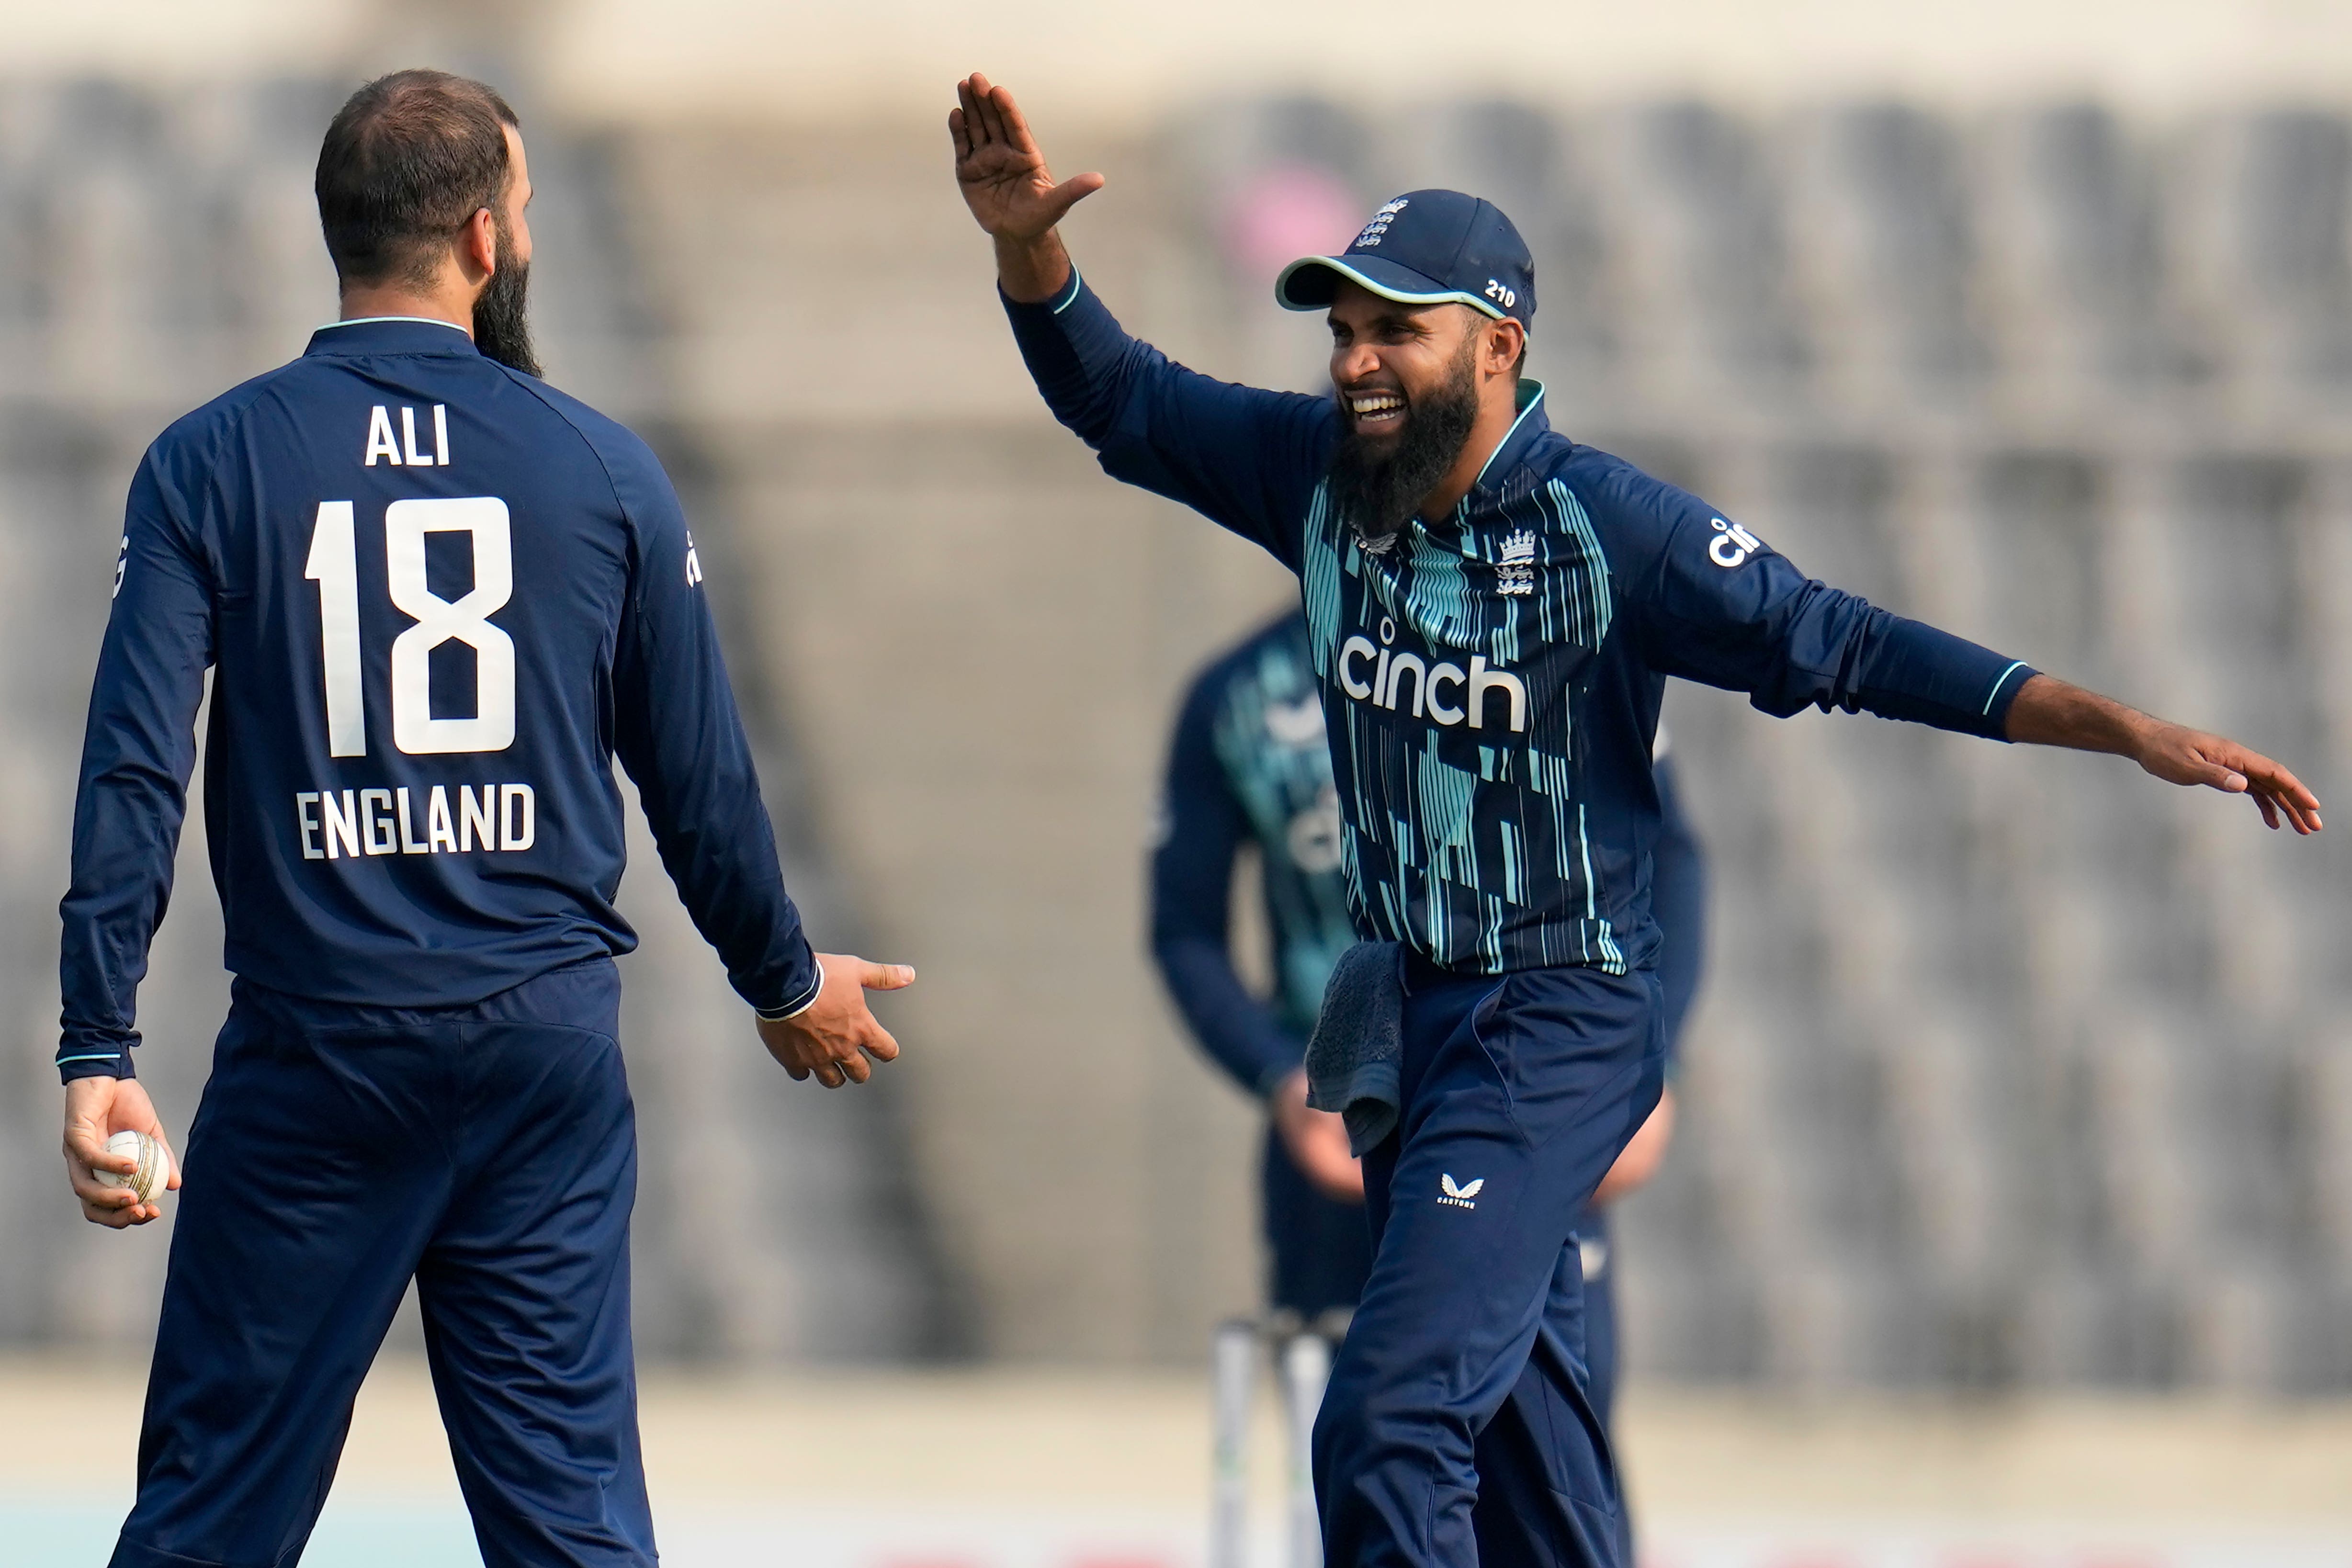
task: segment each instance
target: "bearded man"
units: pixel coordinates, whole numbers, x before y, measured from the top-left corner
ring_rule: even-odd
[[[140,1164],[106,1147],[110,1134],[163,1134],[133,1067],[137,988],[169,894],[208,666],[207,835],[236,984],[188,1149],[138,1455],[138,1495],[111,1561],[120,1568],[286,1564],[299,1559],[331,1483],[357,1390],[412,1279],[457,1476],[488,1568],[652,1565],[656,1558],[638,1445],[627,1287],[636,1145],[619,1045],[617,956],[635,940],[614,904],[626,847],[615,757],[635,779],[666,868],[787,1071],[840,1088],[898,1053],[861,991],[911,983],[911,970],[813,952],[786,889],[684,517],[659,464],[634,434],[539,381],[524,319],[530,183],[516,115],[489,87],[435,71],[400,71],[360,89],[327,128],[315,185],[342,308],[299,357],[175,422],[151,447],[133,481],[83,755],[61,954],[66,1166],[88,1218],[121,1229],[157,1218],[161,1193],[112,1184]]]
[[[1541,387],[1519,373],[1537,301],[1532,261],[1513,224],[1489,203],[1454,191],[1413,191],[1381,206],[1343,256],[1302,257],[1276,281],[1282,305],[1328,316],[1332,397],[1238,388],[1188,371],[1128,335],[1073,268],[1056,225],[1102,176],[1055,183],[1010,94],[975,74],[949,118],[959,183],[972,214],[993,238],[1003,299],[1024,358],[1055,415],[1095,448],[1107,473],[1181,502],[1267,549],[1301,578],[1310,653],[1328,722],[1353,921],[1370,943],[1340,959],[1307,1060],[1318,1107],[1344,1113],[1363,1161],[1375,1259],[1316,1428],[1314,1466],[1328,1561],[1339,1568],[1396,1564],[1620,1564],[1628,1558],[1623,1505],[1587,1373],[1576,1219],[1659,1098],[1664,1048],[1649,884],[1661,821],[1651,747],[1666,676],[1746,692],[1764,713],[1861,709],[1971,735],[2122,754],[2167,781],[2252,795],[2266,822],[2317,831],[2317,802],[2286,768],[2229,740],[2164,723],[1815,581],[1706,503],[1548,428]]]

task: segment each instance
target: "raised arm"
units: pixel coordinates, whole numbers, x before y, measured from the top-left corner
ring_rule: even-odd
[[[1106,184],[1103,174],[1089,172],[1056,184],[1012,94],[976,73],[957,84],[959,106],[950,113],[949,127],[956,147],[956,177],[972,215],[994,240],[1001,286],[1007,298],[1017,303],[1042,303],[1062,293],[1072,275],[1072,267],[1056,225],[1076,203]]]
[[[1296,569],[1303,519],[1338,432],[1337,413],[1329,399],[1237,386],[1190,371],[1128,333],[1075,269],[1055,226],[1076,202],[1103,184],[1099,174],[1087,173],[1056,184],[1010,91],[976,75],[958,84],[959,105],[949,117],[958,182],[975,220],[995,243],[1001,295],[1023,359],[1054,415],[1097,452],[1106,473],[1192,507],[1266,549]]]

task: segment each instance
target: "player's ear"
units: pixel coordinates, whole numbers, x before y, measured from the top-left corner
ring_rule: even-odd
[[[1486,337],[1486,368],[1490,373],[1500,375],[1511,373],[1521,358],[1526,340],[1525,328],[1511,317],[1492,320],[1487,324]]]
[[[462,268],[470,280],[486,278],[496,272],[498,253],[497,222],[490,210],[487,207],[477,210],[458,233],[458,255]]]

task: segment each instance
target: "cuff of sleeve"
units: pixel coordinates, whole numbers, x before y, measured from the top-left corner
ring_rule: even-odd
[[[2005,741],[2006,715],[2019,689],[2035,672],[2024,663],[1922,622],[1890,615],[1862,685],[1859,706],[1885,717],[1926,724],[1950,731]]]
[[[1997,678],[1985,703],[1984,715],[1993,737],[2007,741],[2006,716],[2020,692],[2027,682],[2039,673],[2022,661],[2014,661]]]
[[[120,1079],[136,1079],[135,1066],[130,1051],[126,1048],[113,1054],[86,1053],[58,1057],[57,1063],[62,1083],[90,1077],[114,1077]]]
[[[824,988],[825,975],[821,964],[812,962],[815,972],[814,982],[801,995],[773,1009],[758,1009],[755,1013],[759,1019],[768,1021],[777,1021],[798,1016],[814,1005]]]
[[[1048,299],[1040,301],[1015,301],[999,287],[1000,298],[1008,313],[1018,319],[1024,316],[1056,317],[1075,304],[1085,287],[1081,273],[1073,262],[1070,277],[1062,289]]]

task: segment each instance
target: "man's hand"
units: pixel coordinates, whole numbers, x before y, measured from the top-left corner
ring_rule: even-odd
[[[1351,1153],[1343,1117],[1307,1105],[1307,1080],[1303,1070],[1292,1073],[1276,1087],[1269,1104],[1278,1134],[1291,1158],[1314,1186],[1334,1201],[1359,1204],[1364,1202],[1364,1186],[1360,1163]]]
[[[100,1171],[132,1176],[139,1166],[134,1158],[107,1154],[104,1146],[110,1135],[123,1131],[140,1131],[163,1143],[168,1156],[171,1149],[148,1095],[136,1080],[90,1076],[66,1084],[63,1149],[69,1182],[89,1221],[117,1229],[147,1223],[161,1216],[160,1205],[141,1202],[129,1187],[110,1186],[98,1178]],[[182,1186],[176,1157],[171,1156],[167,1190],[176,1190]]]
[[[2158,778],[2184,786],[2206,786],[2224,792],[2252,794],[2267,827],[2276,831],[2283,817],[2301,835],[2322,831],[2317,799],[2285,767],[2228,738],[2189,729],[2179,725],[2150,719],[2133,756],[2144,769]]]
[[[915,971],[909,966],[876,964],[853,956],[817,954],[825,981],[816,999],[807,1009],[787,1019],[758,1019],[758,1031],[768,1051],[797,1082],[813,1075],[826,1088],[840,1088],[846,1082],[863,1083],[872,1076],[870,1061],[893,1061],[900,1052],[897,1042],[872,1015],[863,992],[867,989],[897,990],[914,984]]]
[[[2225,792],[2252,795],[2267,826],[2277,830],[2283,817],[2300,835],[2321,831],[2320,806],[2315,796],[2284,766],[2226,738],[2166,722],[2050,676],[2037,674],[2021,688],[2007,716],[2006,732],[2011,741],[2057,746],[2129,757],[2154,777],[2184,786],[2203,786]]]
[[[1101,174],[1090,172],[1056,184],[1011,93],[976,72],[957,85],[960,105],[948,116],[960,187],[977,223],[995,239],[1002,284],[1009,298],[1032,303],[1052,298],[1066,284],[1070,264],[1054,228],[1074,204],[1106,183]]]

